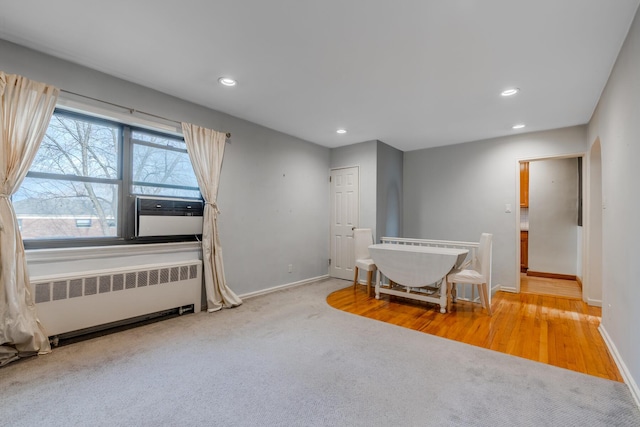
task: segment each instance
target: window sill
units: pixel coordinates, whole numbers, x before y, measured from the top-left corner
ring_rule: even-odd
[[[94,259],[142,255],[154,255],[171,253],[175,254],[183,252],[192,252],[201,249],[201,242],[179,242],[177,243],[159,243],[140,245],[127,245],[105,246],[83,247],[44,249],[30,249],[25,251],[28,264]]]

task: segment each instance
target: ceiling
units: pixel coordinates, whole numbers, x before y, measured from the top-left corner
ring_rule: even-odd
[[[42,51],[330,148],[376,139],[405,151],[587,123],[593,112],[630,25],[640,0],[317,0],[183,0],[179,2],[153,0],[94,2],[95,6],[73,0],[0,0],[0,38]],[[216,82],[220,76],[234,77],[239,83],[231,89]],[[507,99],[499,94],[508,87],[519,87],[520,93]],[[513,131],[512,124],[525,123],[525,129]],[[346,134],[336,134],[338,127],[348,130]]]

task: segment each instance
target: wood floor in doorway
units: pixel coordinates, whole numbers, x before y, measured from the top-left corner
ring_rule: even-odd
[[[528,293],[554,296],[577,299],[582,299],[582,290],[577,281],[573,280],[554,279],[548,278],[528,276],[521,272],[521,286],[520,291],[523,293]]]
[[[496,351],[600,377],[622,382],[622,377],[598,330],[601,318],[601,308],[589,306],[578,299],[523,293],[517,294],[499,291],[492,298],[493,316],[489,316],[478,304],[462,301],[455,302],[450,313],[441,314],[437,305],[382,294],[380,300],[367,296],[366,286],[348,286],[327,296],[327,303],[335,308],[358,315]]]

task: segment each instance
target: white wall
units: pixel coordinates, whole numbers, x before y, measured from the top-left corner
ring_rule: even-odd
[[[578,224],[578,164],[576,158],[565,158],[534,161],[529,163],[529,201],[528,266],[530,271],[537,272],[560,274],[575,276],[577,272],[578,248]]]
[[[482,232],[488,232],[494,234],[493,249],[493,287],[500,286],[515,289],[519,264],[519,226],[516,222],[516,214],[519,203],[519,171],[518,160],[583,153],[586,149],[585,126],[579,126],[549,131],[523,134],[468,143],[408,152],[404,153],[404,237],[425,238],[470,241],[478,241]],[[511,213],[505,213],[506,204],[511,204]]]
[[[640,234],[640,224],[637,218],[640,211],[640,200],[638,188],[640,181],[640,77],[640,11],[638,11],[594,114],[588,126],[588,144],[600,141],[602,162],[602,295],[603,305],[602,328],[615,348],[627,383],[631,385],[640,404],[640,391],[637,386],[640,381],[640,313],[637,306],[640,296],[640,246],[637,241]]]
[[[329,221],[327,204],[328,192],[329,149],[161,93],[66,61],[61,60],[0,40],[0,70],[51,84],[63,89],[175,120],[188,122],[218,130],[232,133],[231,143],[227,145],[222,171],[218,202],[221,212],[219,222],[226,276],[229,286],[238,294],[250,293],[327,274]],[[96,258],[83,265],[63,263],[69,268],[100,268],[104,260]],[[131,254],[127,252],[120,258],[110,250],[109,259],[124,263]],[[288,264],[293,264],[293,273],[288,272]],[[38,268],[47,268],[40,263]]]

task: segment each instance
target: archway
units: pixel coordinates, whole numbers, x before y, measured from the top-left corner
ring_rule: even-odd
[[[586,236],[587,236],[585,256],[585,289],[583,289],[583,300],[590,305],[601,306],[602,302],[602,213],[603,206],[602,193],[602,170],[601,145],[599,137],[593,144],[589,152],[588,159],[589,172],[587,176],[587,214],[586,219],[587,231]]]

